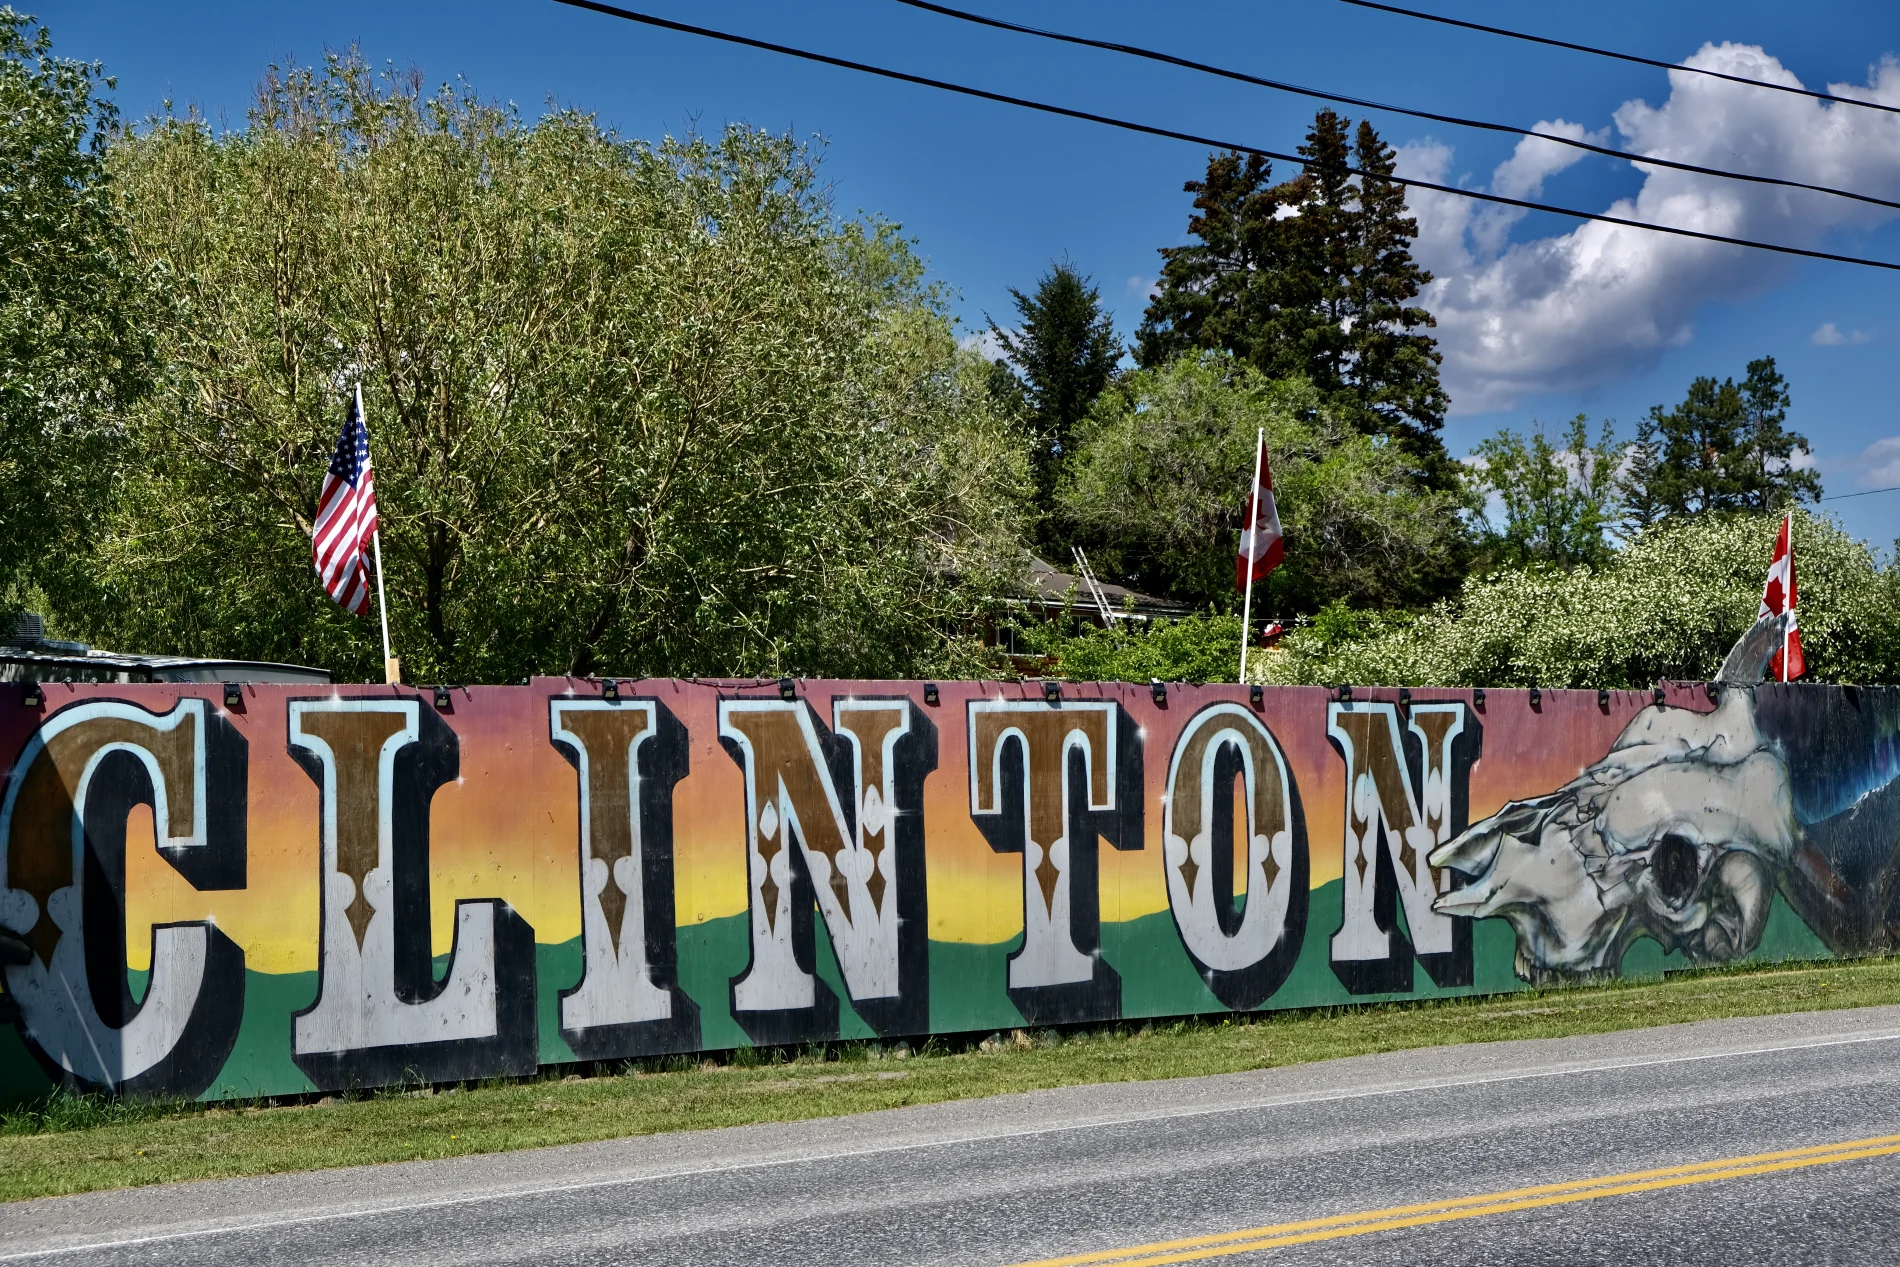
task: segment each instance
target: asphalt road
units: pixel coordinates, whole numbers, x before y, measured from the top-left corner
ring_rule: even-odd
[[[1043,1092],[792,1125],[742,1128],[466,1159],[143,1189],[0,1205],[0,1264],[619,1264],[818,1267],[825,1264],[963,1264],[1002,1267],[1053,1258],[1075,1266],[1208,1261],[1273,1264],[1878,1263],[1900,1262],[1900,1006],[1663,1028],[1584,1038],[1430,1049],[1238,1075]]]

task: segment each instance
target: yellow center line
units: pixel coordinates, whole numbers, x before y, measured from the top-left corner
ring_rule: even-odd
[[[1293,1222],[1022,1263],[1016,1267],[1148,1267],[1234,1255],[1272,1248],[1466,1219],[1490,1214],[1568,1204],[1612,1196],[1792,1170],[1865,1158],[1900,1154],[1900,1134],[1757,1154],[1673,1167],[1661,1168]]]

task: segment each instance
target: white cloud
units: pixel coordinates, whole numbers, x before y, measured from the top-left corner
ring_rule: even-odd
[[[1786,271],[1777,257],[1740,248],[1590,221],[1561,235],[1508,244],[1504,236],[1520,216],[1450,195],[1413,190],[1408,201],[1421,227],[1414,254],[1438,277],[1421,299],[1437,318],[1446,384],[1459,414],[1509,408],[1526,393],[1581,389],[1650,368],[1665,350],[1689,341],[1696,312],[1711,300],[1740,298],[1769,286]],[[1681,72],[1671,72],[1671,95],[1660,108],[1630,100],[1613,114],[1625,150],[1735,171],[1762,173],[1900,199],[1900,116],[1763,91]],[[1641,191],[1604,209],[1621,217],[1791,245],[1816,246],[1835,230],[1871,228],[1893,217],[1892,211],[1849,200],[1656,168],[1644,171]],[[1527,137],[1492,174],[1489,191],[1530,197],[1581,153]],[[1759,47],[1706,44],[1687,64],[1797,86],[1800,81]],[[1453,153],[1439,142],[1423,142],[1400,149],[1400,173],[1450,183]],[[1868,86],[1830,85],[1829,92],[1900,104],[1900,63],[1889,58],[1873,71]],[[1539,131],[1584,137],[1583,126],[1560,120],[1538,125]]]
[[[1533,137],[1520,138],[1511,157],[1495,167],[1488,190],[1503,196],[1536,200],[1542,197],[1545,179],[1568,169],[1589,156],[1584,150]],[[1469,233],[1478,254],[1493,257],[1502,250],[1512,226],[1529,214],[1524,209],[1492,204],[1473,208]],[[1533,131],[1602,146],[1608,142],[1608,127],[1591,132],[1579,124],[1560,120],[1538,122]]]
[[[1892,436],[1875,441],[1861,455],[1857,465],[1861,482],[1870,487],[1900,485],[1900,436]]]
[[[1136,275],[1128,277],[1125,288],[1128,294],[1140,296],[1151,301],[1159,292],[1159,277],[1152,278]]]
[[[1541,195],[1545,178],[1569,168],[1587,156],[1585,151],[1534,137],[1524,137],[1519,140],[1511,157],[1495,169],[1490,191],[1506,196],[1534,198]],[[1541,121],[1532,127],[1532,132],[1603,146],[1607,144],[1609,130],[1607,126],[1592,132],[1577,124],[1560,119],[1553,121]]]
[[[1871,335],[1861,330],[1841,331],[1835,322],[1826,322],[1816,329],[1810,337],[1810,342],[1817,346],[1831,347],[1853,345],[1857,346],[1870,342]]]

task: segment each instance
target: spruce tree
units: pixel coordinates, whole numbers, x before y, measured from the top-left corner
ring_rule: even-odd
[[[1440,356],[1427,329],[1435,323],[1428,311],[1412,303],[1432,279],[1410,256],[1418,224],[1405,213],[1404,188],[1391,180],[1396,155],[1366,122],[1354,134],[1344,117],[1322,109],[1300,150],[1303,168],[1291,181],[1272,184],[1270,163],[1251,155],[1212,154],[1205,179],[1184,186],[1196,195],[1187,246],[1165,248],[1160,286],[1138,333],[1137,361],[1150,368],[1190,349],[1224,349],[1271,377],[1306,376],[1325,401],[1368,434],[1389,436],[1405,445],[1429,483],[1453,478],[1438,435],[1449,401],[1438,380]]]
[[[1113,331],[1112,315],[1103,312],[1098,291],[1069,261],[1054,262],[1031,297],[1013,288],[1009,291],[1020,318],[1020,328],[1012,334],[991,321],[991,331],[1020,375],[1040,507],[1051,510],[1057,475],[1063,458],[1072,451],[1074,428],[1109,382],[1123,350]]]
[[[1661,500],[1659,478],[1662,461],[1662,449],[1657,421],[1653,415],[1643,419],[1638,425],[1635,438],[1628,447],[1623,468],[1617,482],[1623,527],[1620,535],[1633,539],[1665,516],[1667,508]]]
[[[1365,121],[1360,123],[1357,136],[1358,167],[1366,173],[1360,180],[1346,312],[1352,319],[1352,362],[1344,376],[1362,414],[1378,418],[1381,429],[1423,454],[1442,450],[1437,437],[1450,401],[1439,380],[1441,356],[1432,337],[1421,331],[1436,325],[1430,312],[1411,303],[1432,277],[1414,262],[1408,249],[1417,232],[1417,221],[1405,214],[1405,188],[1390,180],[1397,156]]]
[[[1156,293],[1137,333],[1135,357],[1142,368],[1155,368],[1188,351],[1224,349],[1274,377],[1281,376],[1275,361],[1290,345],[1276,325],[1289,308],[1283,289],[1292,274],[1293,231],[1282,214],[1294,192],[1289,185],[1273,185],[1271,163],[1261,157],[1229,152],[1210,155],[1204,180],[1185,182],[1183,190],[1194,195],[1188,229],[1192,244],[1162,248],[1163,266]]]
[[[1335,408],[1350,394],[1348,384],[1353,364],[1353,319],[1355,248],[1361,232],[1351,171],[1352,149],[1345,120],[1331,110],[1321,110],[1299,151],[1305,161],[1301,176],[1289,186],[1289,202],[1297,212],[1288,225],[1295,242],[1287,294],[1303,311],[1284,324],[1295,331],[1296,353],[1306,375]]]

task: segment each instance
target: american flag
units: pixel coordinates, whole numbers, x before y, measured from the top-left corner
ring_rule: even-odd
[[[368,615],[370,586],[367,554],[378,524],[368,440],[359,386],[352,401],[323,484],[313,531],[313,562],[327,593],[347,610],[359,616]]]

